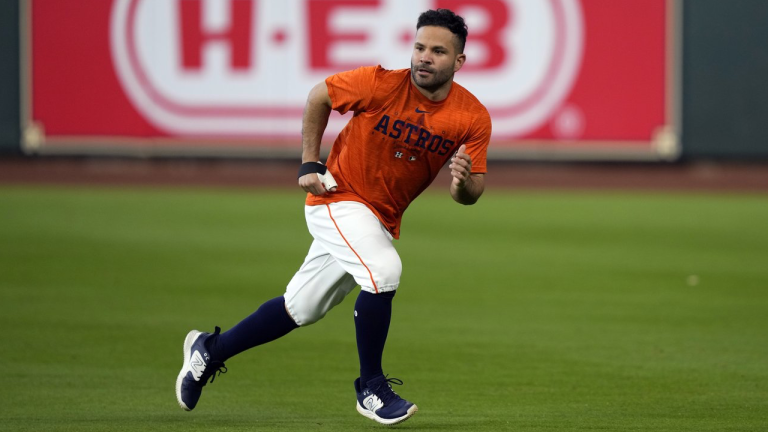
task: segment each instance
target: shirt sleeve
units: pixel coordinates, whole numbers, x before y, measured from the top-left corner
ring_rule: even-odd
[[[356,69],[332,75],[325,80],[332,103],[332,109],[344,114],[349,111],[357,112],[366,110],[371,102],[376,84],[376,71],[377,67],[362,67]]]
[[[492,130],[492,126],[490,116],[485,109],[476,118],[471,127],[468,139],[462,143],[466,145],[466,153],[471,157],[471,174],[485,174],[487,171],[487,151],[489,144]]]

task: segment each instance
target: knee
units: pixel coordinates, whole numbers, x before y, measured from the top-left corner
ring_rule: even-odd
[[[298,326],[304,327],[312,324],[318,321],[324,317],[326,313],[326,311],[310,305],[306,302],[298,302],[286,300],[285,306],[288,313]]]
[[[378,291],[381,292],[395,291],[399,285],[402,272],[402,262],[397,254],[393,254],[393,256],[386,260],[387,265],[381,267],[375,270],[375,278],[377,282]]]

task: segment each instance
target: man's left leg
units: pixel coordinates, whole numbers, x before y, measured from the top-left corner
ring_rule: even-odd
[[[382,358],[391,319],[392,301],[396,291],[374,294],[361,290],[355,304],[354,318],[356,331],[356,336],[360,367],[360,381],[364,383],[383,375]]]
[[[396,291],[384,292],[376,294],[361,290],[355,305],[355,322],[358,352],[360,363],[360,377],[354,383],[356,389],[358,402],[356,407],[359,413],[380,423],[390,425],[399,423],[406,420],[418,410],[416,405],[400,397],[391,389],[391,384],[402,384],[401,380],[394,378],[389,379],[383,374],[382,357],[391,318],[392,300]]]
[[[385,378],[382,367],[382,355],[388,332],[391,315],[392,299],[399,284],[402,268],[401,260],[392,243],[392,238],[373,213],[364,204],[353,202],[340,202],[308,209],[308,227],[314,237],[355,280],[362,288],[355,305],[355,320],[361,375],[354,383],[357,395],[357,412],[382,424],[395,424],[404,421],[416,412],[417,406],[401,398],[392,390],[390,384],[402,384],[401,380]]]

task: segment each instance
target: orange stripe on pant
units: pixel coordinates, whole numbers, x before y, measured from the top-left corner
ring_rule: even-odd
[[[379,293],[378,289],[371,272],[367,265],[366,265],[362,259],[347,240],[341,231],[332,215],[331,210],[329,204],[325,204],[328,209],[329,216],[334,224],[338,232],[342,238],[368,272],[376,294]]]

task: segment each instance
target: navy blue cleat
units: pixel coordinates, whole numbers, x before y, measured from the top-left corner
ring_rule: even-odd
[[[223,362],[212,360],[208,349],[204,343],[212,337],[216,337],[220,332],[220,328],[216,326],[214,334],[194,330],[188,333],[184,342],[184,362],[176,382],[176,394],[178,402],[182,409],[189,411],[195,408],[201,395],[202,390],[208,381],[213,382],[217,372],[226,374],[226,368]]]
[[[356,406],[357,410],[361,415],[385,425],[392,425],[400,423],[406,420],[419,410],[416,405],[403,399],[392,390],[391,384],[403,385],[402,381],[395,378],[388,379],[383,376],[370,380],[366,383],[366,387],[362,387],[360,379],[356,379],[354,383],[357,394],[357,402]]]

